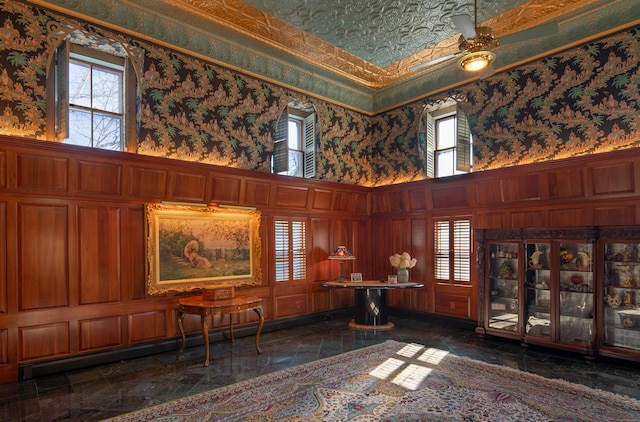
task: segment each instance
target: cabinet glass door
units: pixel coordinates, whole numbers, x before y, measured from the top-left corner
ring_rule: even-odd
[[[594,339],[593,298],[594,281],[593,270],[593,245],[589,243],[560,243],[559,248],[559,297],[559,340],[563,342],[573,342],[587,345],[592,344]]]
[[[550,338],[551,334],[551,279],[550,256],[551,244],[547,242],[539,243],[526,243],[526,257],[525,294],[524,298],[525,304],[524,312],[525,328],[525,333],[530,336]]]
[[[608,243],[604,245],[605,258],[604,263],[604,344],[610,346],[640,350],[640,261],[639,252],[640,244],[634,243]]]
[[[488,328],[506,331],[519,332],[518,306],[518,282],[519,278],[518,243],[491,243],[489,246],[489,294]]]

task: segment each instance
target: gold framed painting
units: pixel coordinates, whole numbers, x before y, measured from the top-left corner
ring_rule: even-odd
[[[207,287],[223,285],[244,286],[261,284],[261,271],[260,266],[261,242],[259,234],[260,212],[250,209],[221,208],[214,206],[202,206],[155,204],[146,204],[145,209],[146,230],[147,286],[147,294],[156,295],[177,292],[186,292]]]

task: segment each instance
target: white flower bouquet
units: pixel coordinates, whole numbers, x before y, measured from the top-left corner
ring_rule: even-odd
[[[403,254],[396,254],[389,256],[389,260],[392,266],[398,269],[408,269],[412,268],[416,265],[417,261],[415,258],[411,258],[410,254],[406,252],[401,253]]]

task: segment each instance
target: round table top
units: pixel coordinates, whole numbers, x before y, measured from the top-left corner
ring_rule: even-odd
[[[331,281],[323,283],[323,287],[340,288],[367,289],[375,288],[376,289],[392,289],[415,288],[419,288],[424,286],[424,284],[417,282],[395,283],[390,283],[386,281],[372,280],[364,280],[360,282],[355,282],[347,281],[343,282],[337,281]]]

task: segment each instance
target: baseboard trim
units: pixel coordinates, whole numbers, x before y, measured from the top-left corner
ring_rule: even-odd
[[[181,344],[181,337],[176,337],[147,343],[143,343],[104,351],[84,354],[71,357],[35,362],[23,363],[19,364],[19,380],[23,381],[47,375],[58,373],[125,360],[133,359],[171,351],[178,350]],[[262,333],[270,332],[318,322],[330,318],[348,316],[354,312],[350,309],[337,310],[303,316],[269,321],[265,321]],[[255,335],[257,324],[252,324],[234,327],[234,334],[236,338]],[[209,332],[209,342],[219,342],[227,339],[229,335],[225,326]],[[187,335],[185,347],[201,346],[204,342],[201,332]]]

